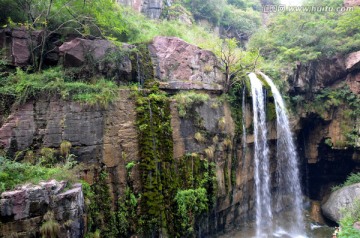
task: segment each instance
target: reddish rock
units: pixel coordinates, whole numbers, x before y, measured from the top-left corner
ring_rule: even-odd
[[[349,73],[347,77],[346,81],[351,91],[356,94],[360,94],[360,72],[356,72],[358,73]]]
[[[356,6],[360,6],[360,0],[344,0],[344,6],[347,7]]]
[[[360,230],[360,222],[358,221],[353,224],[353,228],[357,229],[355,230]]]
[[[346,70],[351,71],[355,70],[356,69],[360,69],[360,51],[355,52],[351,53],[346,57],[345,62]]]
[[[76,38],[61,45],[59,48],[60,53],[64,59],[63,63],[65,67],[86,67],[85,71],[89,73],[102,74],[108,77],[114,78],[119,80],[122,79],[130,80],[132,68],[130,59],[128,55],[124,54],[124,51],[132,47],[131,45],[123,44],[123,48],[121,50],[109,41],[100,39],[92,40]]]
[[[199,47],[190,44],[178,38],[172,37],[155,37],[149,46],[156,78],[161,81],[160,87],[166,89],[184,90],[195,89],[201,89],[217,91],[222,91],[224,80],[224,74],[221,72],[217,58],[212,52],[200,49]]]
[[[8,63],[14,66],[26,66],[31,64],[32,58],[32,53],[37,54],[38,51],[31,51],[35,48],[40,44],[41,40],[42,31],[30,31],[24,28],[20,28],[14,29],[5,28],[0,30],[0,49],[6,49],[3,56],[8,60]]]

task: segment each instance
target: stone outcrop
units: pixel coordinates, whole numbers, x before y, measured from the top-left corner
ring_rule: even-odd
[[[31,49],[37,48],[41,41],[42,31],[30,31],[24,28],[13,29],[7,28],[3,28],[5,29],[0,29],[0,49],[4,49],[3,58],[11,65],[16,66],[20,66],[20,67],[29,65],[32,61],[32,54],[37,54],[37,51],[32,51]]]
[[[340,79],[345,79],[347,74],[345,65],[344,58],[340,56],[337,56],[330,59],[319,61],[314,61],[306,64],[298,63],[294,74],[289,77],[289,82],[292,88],[290,90],[291,92],[300,93],[313,93],[331,85],[336,81]]]
[[[300,97],[302,101],[296,105],[295,114],[293,121],[296,129],[298,149],[301,159],[304,163],[303,168],[307,175],[307,182],[310,185],[307,191],[310,198],[313,199],[321,200],[331,192],[331,187],[344,181],[347,175],[359,168],[359,141],[349,136],[350,133],[356,133],[360,127],[359,119],[353,116],[349,116],[349,112],[355,110],[345,103],[342,103],[343,99],[335,98],[335,103],[331,101],[331,97],[338,97],[331,93],[325,97],[321,90],[328,89],[336,91],[338,89],[345,93],[346,84],[354,94],[359,94],[360,90],[359,83],[359,65],[360,59],[359,52],[354,52],[348,55],[334,57],[329,59],[325,59],[304,64],[299,64],[292,74],[289,78],[290,89],[290,93],[293,98]],[[336,99],[339,104],[341,105],[336,105]]]
[[[349,186],[347,186],[336,191],[331,194],[329,198],[326,202],[327,203],[323,204],[321,208],[324,215],[329,219],[338,223],[342,217],[341,209],[351,209],[355,202],[359,199],[360,195],[360,183]]]
[[[342,81],[346,82],[350,88],[355,94],[359,94],[360,90],[360,51],[344,56],[336,56],[330,59],[325,59],[318,61],[314,61],[304,64],[298,63],[295,71],[288,79],[291,86],[290,92],[298,94],[299,93],[305,93],[309,94],[317,92],[327,87],[329,87]]]
[[[221,72],[218,61],[214,54],[209,51],[203,50],[196,46],[187,43],[179,38],[171,37],[155,37],[149,47],[155,74],[155,76],[160,82],[160,88],[165,89],[178,90],[201,89],[212,91],[222,91],[224,80],[224,74]]]
[[[63,58],[63,65],[66,67],[84,68],[86,74],[99,74],[120,81],[130,81],[131,77],[132,67],[129,55],[129,50],[133,47],[127,44],[123,44],[121,49],[115,46],[114,44],[107,40],[97,39],[93,40],[78,38],[72,40],[63,44],[59,48],[60,54]]]
[[[104,130],[103,125],[104,121],[102,108],[98,106],[92,107],[73,102],[67,102],[54,98],[51,100],[39,100],[35,102],[29,102],[21,106],[7,118],[5,122],[0,129],[0,148],[9,149],[19,151],[31,148],[47,147],[52,148],[59,148],[62,141],[67,140],[71,142],[73,147],[71,152],[78,155],[81,160],[91,163],[97,161],[102,149],[102,142]]]
[[[0,229],[0,237],[40,237],[40,227],[48,219],[43,217],[48,213],[54,214],[52,219],[58,223],[61,228],[58,237],[78,238],[84,236],[84,199],[81,184],[74,184],[71,189],[65,190],[66,182],[57,182],[53,180],[49,182],[42,182],[38,185],[24,185],[12,191],[3,192],[0,197],[0,220],[1,224]]]
[[[360,51],[355,52],[351,53],[346,57],[345,62],[346,70],[351,71],[355,70],[356,69],[360,69]]]
[[[357,93],[355,94],[360,94],[360,51],[356,51],[358,52],[354,52],[348,55],[345,62],[346,66],[346,70],[349,72],[347,76],[346,81],[350,88],[352,92]]]

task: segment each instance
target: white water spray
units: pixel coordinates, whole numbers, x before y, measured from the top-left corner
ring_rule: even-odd
[[[289,120],[286,114],[285,105],[280,93],[270,78],[261,72],[260,74],[263,79],[270,87],[274,98],[277,120],[277,153],[276,182],[275,187],[277,192],[271,195],[270,188],[271,186],[270,181],[271,175],[269,157],[269,148],[267,144],[267,128],[265,114],[265,93],[262,82],[254,73],[250,73],[249,76],[251,84],[252,99],[253,105],[254,137],[254,170],[256,201],[256,238],[265,237],[278,237],[279,234],[285,234],[289,237],[302,237],[305,233],[304,221],[302,213],[302,194],[300,185],[296,151],[289,125]],[[290,213],[291,216],[281,215]]]
[[[254,140],[254,161],[255,165],[254,172],[256,196],[256,203],[255,207],[256,211],[256,238],[265,237],[266,232],[264,231],[272,222],[273,215],[272,214],[271,204],[270,183],[269,160],[269,149],[267,143],[267,129],[265,111],[265,101],[262,82],[256,77],[254,73],[249,74],[251,86],[253,109]]]
[[[280,211],[285,209],[289,211],[293,214],[289,223],[289,231],[294,234],[304,234],[304,221],[302,213],[302,195],[299,177],[298,162],[297,163],[298,158],[292,136],[284,102],[279,91],[269,77],[260,72],[260,74],[271,88],[275,104],[277,123],[277,167],[276,174],[277,178],[276,210]]]

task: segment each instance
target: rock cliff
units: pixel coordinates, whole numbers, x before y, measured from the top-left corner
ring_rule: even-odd
[[[316,199],[321,199],[330,192],[330,187],[344,180],[349,173],[358,171],[359,167],[359,137],[360,129],[358,108],[359,86],[359,52],[354,52],[348,55],[335,57],[312,62],[305,64],[298,64],[293,73],[289,76],[288,81],[290,86],[289,91],[291,97],[294,117],[293,119],[297,136],[299,152],[304,162],[303,167],[304,173],[304,182],[310,197]]]
[[[176,162],[187,156],[199,157],[215,164],[216,183],[215,208],[207,214],[207,224],[199,224],[210,233],[226,230],[252,217],[254,205],[254,185],[252,156],[253,144],[251,106],[247,102],[246,113],[247,148],[244,152],[238,128],[240,111],[233,108],[218,95],[222,93],[224,78],[214,54],[187,43],[177,38],[167,37],[156,37],[153,41],[143,47],[137,56],[141,65],[136,65],[129,55],[119,58],[115,65],[97,64],[95,74],[106,75],[109,66],[113,75],[122,75],[115,80],[124,80],[132,82],[155,78],[170,100],[169,108],[171,117],[173,156]],[[7,152],[14,152],[25,150],[37,151],[44,147],[59,149],[61,142],[66,140],[72,143],[71,153],[76,155],[79,163],[83,166],[80,176],[90,183],[94,183],[96,175],[103,169],[109,174],[107,181],[114,202],[124,197],[130,184],[134,194],[139,194],[144,188],[141,161],[140,134],[137,119],[139,112],[139,106],[133,91],[127,89],[119,90],[117,99],[105,108],[98,105],[90,106],[64,100],[58,97],[42,98],[13,107],[8,117],[1,112],[0,147]],[[346,117],[350,108],[343,108],[337,103],[331,105],[324,113],[312,107],[303,107],[319,97],[326,88],[337,89],[347,84],[354,93],[359,93],[359,62],[358,51],[345,58],[335,58],[298,66],[289,78],[289,91],[292,98],[302,98],[302,102],[293,102],[294,111],[298,117],[293,119],[302,163],[302,172],[305,176],[303,182],[309,189],[308,195],[316,199],[322,199],[330,185],[342,179],[357,166],[359,155],[356,142],[351,146],[346,144],[347,136],[343,134],[344,126],[354,125],[354,117]],[[73,39],[58,48],[65,67],[85,64],[85,54],[92,53],[92,59],[103,60],[107,51],[117,52],[113,45],[102,40]],[[188,116],[181,115],[179,108],[183,102],[176,99],[176,95],[193,89],[208,96],[200,103],[195,103],[189,107]],[[6,208],[1,218],[6,227],[33,221],[32,216],[25,216],[22,221],[5,218],[13,214]],[[268,121],[270,153],[275,154],[276,134],[273,121]],[[11,65],[20,65],[18,54],[13,50]],[[43,218],[37,218],[34,227],[39,227]],[[4,199],[10,199],[10,192],[2,195]],[[127,167],[130,163],[134,166],[130,173]],[[5,36],[5,42],[15,42]],[[16,228],[7,228],[10,233]],[[22,63],[29,63],[28,59]]]

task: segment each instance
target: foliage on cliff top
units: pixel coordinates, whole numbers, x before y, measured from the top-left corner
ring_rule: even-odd
[[[99,103],[101,105],[105,106],[110,102],[116,98],[118,86],[114,82],[103,79],[98,79],[93,82],[89,82],[73,81],[65,75],[63,70],[60,68],[51,68],[40,73],[35,73],[29,74],[18,68],[15,74],[11,74],[0,81],[0,95],[5,95],[14,97],[17,103],[20,104],[25,103],[27,100],[34,99],[41,97],[45,97],[49,98],[54,96],[59,95],[64,99],[69,99],[92,105]]]
[[[18,23],[30,29],[47,29],[52,32],[69,33],[76,33],[84,36],[88,35],[99,36],[111,36],[118,37],[126,30],[123,21],[119,5],[110,0],[91,0],[87,1],[79,0],[17,0],[19,1],[4,0],[4,4],[0,4],[0,9],[8,9],[0,18],[0,24],[10,23],[11,24]],[[7,8],[12,5],[11,9]]]
[[[23,184],[28,182],[36,184],[43,180],[55,179],[59,181],[64,180],[72,182],[76,181],[76,177],[74,173],[70,171],[66,165],[60,165],[50,168],[44,166],[38,165],[34,165],[27,163],[21,163],[7,159],[4,157],[0,156],[0,193],[6,190],[13,189],[15,186]]]
[[[335,53],[347,53],[359,49],[360,36],[359,32],[360,28],[359,24],[353,23],[360,21],[360,8],[356,7],[351,11],[336,12],[335,10],[343,4],[343,0],[334,0],[320,1],[308,0],[303,6],[324,6],[333,7],[335,11],[286,11],[282,13],[278,13],[272,18],[268,27],[264,28],[253,35],[248,46],[251,48],[261,49],[262,54],[269,60],[276,60],[285,63],[291,63],[295,61],[305,62],[325,57],[329,57],[335,55]]]

